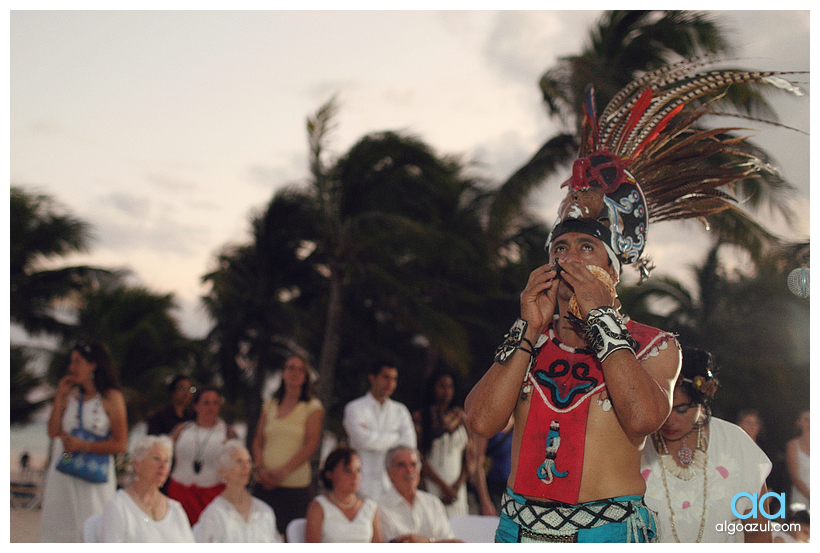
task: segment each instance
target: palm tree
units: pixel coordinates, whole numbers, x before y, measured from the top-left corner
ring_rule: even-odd
[[[211,287],[205,302],[217,323],[210,337],[218,356],[225,380],[259,391],[266,371],[276,365],[296,343],[309,351],[318,351],[319,397],[329,409],[338,389],[343,397],[357,392],[363,369],[375,358],[417,356],[420,342],[427,344],[422,367],[441,361],[466,372],[472,347],[464,325],[475,314],[464,306],[479,303],[480,291],[490,280],[481,217],[487,198],[476,182],[463,176],[459,160],[437,156],[418,139],[392,132],[375,133],[361,138],[344,156],[326,161],[325,147],[337,107],[333,98],[308,119],[311,177],[307,187],[287,187],[276,194],[263,212],[252,218],[252,243],[226,248],[219,257],[217,268],[204,277]],[[343,387],[333,384],[338,373],[344,373]],[[236,361],[238,355],[247,369],[244,373]],[[254,420],[254,409],[249,406],[249,424]]]
[[[403,331],[426,336],[433,356],[441,356],[452,366],[465,371],[471,355],[467,334],[458,320],[460,311],[454,303],[478,300],[474,291],[484,289],[488,275],[487,252],[480,218],[484,197],[474,181],[461,176],[461,168],[456,159],[438,159],[428,147],[416,139],[390,132],[365,136],[336,164],[331,175],[338,188],[338,218],[333,220],[335,230],[315,252],[330,269],[331,292],[322,353],[319,363],[320,377],[332,382],[335,345],[341,337],[341,316],[343,304],[334,301],[342,298],[347,289],[379,312],[388,313]]]
[[[277,194],[262,212],[252,217],[251,224],[252,243],[225,247],[216,259],[216,268],[202,278],[211,287],[202,300],[215,324],[206,339],[222,380],[226,398],[231,402],[244,402],[251,431],[261,409],[261,392],[268,372],[281,365],[290,352],[308,353],[303,349],[317,330],[313,322],[320,314],[312,312],[316,297],[323,295],[325,288],[324,279],[306,257],[312,236],[311,221],[316,220],[312,207],[302,193],[286,189]]]
[[[34,375],[26,369],[32,357],[23,347],[12,346],[10,350],[9,366],[10,378],[9,394],[10,412],[10,423],[14,425],[29,422],[31,415],[47,403],[47,399],[33,401],[29,399],[30,394],[42,383],[42,378]]]
[[[579,148],[578,137],[583,114],[584,90],[591,83],[594,87],[597,106],[604,107],[621,88],[643,73],[664,66],[677,59],[694,57],[705,54],[730,54],[732,49],[719,25],[707,15],[698,12],[680,11],[607,11],[590,33],[587,44],[579,55],[561,58],[555,66],[544,73],[539,84],[548,115],[562,124],[565,130],[548,140],[542,148],[501,186],[491,211],[490,231],[497,248],[516,230],[523,203],[531,192],[575,157]],[[706,217],[716,237],[743,246],[758,261],[781,242],[743,211],[737,208]],[[794,215],[784,199],[791,187],[774,174],[765,177],[744,179],[734,186],[734,192],[752,209],[765,203],[791,221]],[[759,93],[751,86],[734,86],[726,93],[725,100],[739,112],[774,120],[775,115]],[[754,149],[766,161],[765,152]]]
[[[91,229],[87,223],[73,216],[47,195],[28,192],[20,187],[12,186],[10,202],[10,313],[12,321],[18,323],[29,332],[62,334],[66,332],[70,324],[60,320],[55,311],[56,302],[80,287],[93,275],[99,276],[105,270],[84,266],[45,268],[52,260],[86,250]]]

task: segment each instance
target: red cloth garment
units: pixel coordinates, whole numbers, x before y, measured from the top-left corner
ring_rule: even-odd
[[[566,351],[552,331],[551,323],[544,334],[554,336],[545,342],[525,383],[532,386],[532,397],[520,449],[514,489],[518,494],[571,504],[578,503],[584,458],[584,451],[587,419],[592,396],[605,396],[606,389],[600,361],[588,350]],[[661,330],[628,320],[625,325],[639,345],[636,355],[639,361],[657,353],[659,348],[674,336]]]
[[[181,502],[192,527],[198,520],[200,515],[208,504],[226,488],[225,484],[220,484],[210,487],[200,487],[196,485],[186,486],[170,478],[168,481],[167,496]]]

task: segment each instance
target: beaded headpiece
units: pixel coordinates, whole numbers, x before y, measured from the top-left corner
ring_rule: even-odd
[[[591,86],[586,90],[579,156],[574,162],[571,177],[561,185],[570,189],[559,207],[558,217],[547,242],[547,250],[554,239],[567,232],[582,232],[601,239],[617,272],[622,264],[637,264],[642,280],[649,276],[650,262],[643,256],[649,222],[704,217],[728,209],[736,209],[729,185],[739,180],[757,176],[770,169],[764,161],[743,147],[745,139],[732,134],[737,128],[702,129],[694,125],[711,110],[701,99],[726,92],[730,85],[741,83],[764,83],[802,94],[796,87],[779,76],[792,73],[721,70],[697,73],[697,69],[718,61],[708,58],[696,58],[660,68],[633,81],[616,94],[598,117]]]

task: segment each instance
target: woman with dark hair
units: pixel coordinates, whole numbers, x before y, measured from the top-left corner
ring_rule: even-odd
[[[286,361],[282,372],[281,385],[272,398],[264,404],[256,428],[251,450],[256,473],[257,484],[254,490],[254,495],[272,507],[276,515],[277,527],[280,533],[285,534],[287,524],[294,519],[304,517],[308,505],[313,495],[311,490],[312,478],[310,460],[318,448],[321,436],[324,410],[319,400],[313,397],[311,390],[311,371],[307,360],[299,355],[291,355]]]
[[[762,419],[759,412],[755,409],[743,409],[739,411],[737,418],[737,425],[745,431],[752,439],[756,444],[763,433],[764,427]]]
[[[362,479],[361,462],[355,450],[345,447],[339,447],[328,455],[321,473],[321,478],[327,493],[315,497],[308,507],[306,515],[305,540],[309,543],[381,543],[383,539],[376,503],[372,499],[359,497],[357,493]]]
[[[100,343],[80,342],[72,348],[68,373],[60,379],[53,402],[53,407],[48,423],[48,433],[52,441],[51,459],[42,502],[42,521],[40,538],[42,542],[82,542],[84,521],[91,515],[102,512],[106,503],[116,493],[116,481],[114,455],[126,452],[128,433],[126,407],[123,395],[120,391],[108,352]],[[95,475],[80,475],[71,468],[85,463],[84,458],[88,459],[89,466],[99,467]],[[90,453],[97,457],[86,457]]]
[[[765,481],[771,469],[771,463],[765,454],[740,427],[711,415],[710,401],[719,385],[713,356],[708,352],[691,348],[683,348],[680,374],[674,389],[671,413],[660,429],[647,441],[642,458],[642,471],[647,487],[644,500],[648,507],[657,513],[658,542],[720,542],[753,541],[772,542],[771,532],[754,531],[732,532],[719,530],[730,523],[739,526],[741,522],[732,510],[745,514],[753,509],[749,498],[734,499],[737,493],[757,494],[758,499],[767,492]],[[765,522],[758,510],[758,520],[750,519],[742,522]]]
[[[463,409],[455,405],[456,380],[452,372],[440,371],[433,374],[426,382],[423,407],[413,415],[419,442],[419,448],[422,458],[422,468],[421,473],[426,490],[442,500],[449,518],[456,515],[468,514],[468,507],[466,481],[469,475],[466,454],[469,438],[465,422],[466,416]]]
[[[219,415],[224,400],[219,390],[211,385],[198,390],[193,402],[195,420],[182,423],[173,431],[171,437],[174,442],[174,463],[167,487],[167,496],[181,503],[192,527],[197,522],[202,510],[226,488],[218,472],[218,460],[224,443],[229,439],[237,437],[235,431]]]
[[[170,435],[179,424],[194,419],[194,414],[190,407],[196,390],[189,376],[177,373],[167,385],[167,391],[170,401],[167,405],[154,413],[147,420],[148,425],[147,434],[156,435]]]

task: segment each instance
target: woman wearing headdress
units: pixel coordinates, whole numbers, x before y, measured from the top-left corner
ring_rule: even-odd
[[[102,511],[106,503],[116,493],[116,481],[114,455],[126,452],[128,435],[126,407],[123,395],[119,389],[109,354],[100,343],[78,342],[72,350],[67,374],[60,379],[53,403],[53,408],[48,423],[48,433],[52,441],[51,462],[46,480],[42,508],[40,542],[82,542],[84,521],[91,515]],[[84,453],[99,454],[102,459],[100,478],[103,482],[90,482],[78,476],[62,473],[58,465]],[[76,435],[78,428],[91,433],[82,438]],[[93,434],[98,441],[90,441]]]
[[[732,512],[733,502],[738,513],[746,515],[753,507],[748,497],[734,501],[734,497],[742,491],[760,498],[767,492],[765,482],[772,465],[767,456],[740,427],[711,415],[710,402],[718,386],[714,359],[709,352],[684,347],[680,375],[674,388],[672,412],[661,428],[648,439],[643,453],[641,470],[647,485],[645,503],[656,512],[659,542],[714,542],[771,541],[771,532],[720,531],[721,525],[738,525],[754,519],[740,521]]]

